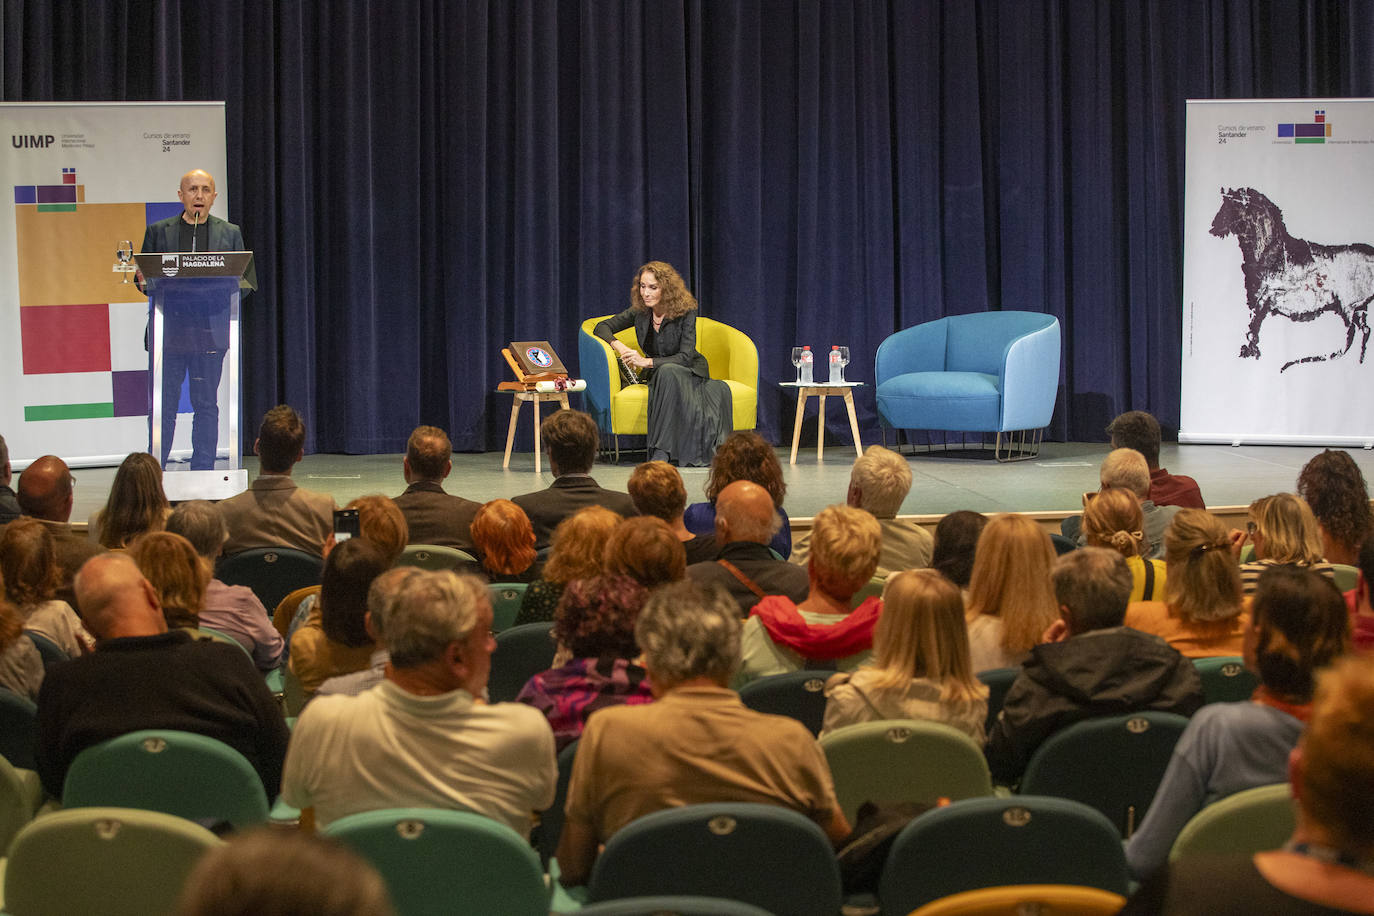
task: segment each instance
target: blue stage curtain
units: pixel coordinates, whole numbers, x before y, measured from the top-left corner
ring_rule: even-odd
[[[226,100],[232,217],[258,255],[261,286],[245,316],[245,437],[268,406],[285,400],[307,415],[313,450],[359,453],[399,451],[416,423],[444,425],[461,451],[501,447],[510,403],[493,390],[508,372],[498,350],[511,339],[548,337],[575,371],[579,322],[626,305],[635,267],[651,258],[673,262],[693,286],[705,315],[739,327],[758,343],[761,359],[760,429],[775,439],[788,435],[794,400],[774,383],[792,377],[790,346],[851,347],[849,377],[872,382],[872,353],[893,330],[947,314],[1010,308],[1053,312],[1065,325],[1063,383],[1050,438],[1099,439],[1114,413],[1140,407],[1178,425],[1185,98],[1374,96],[1374,7],[1363,0],[845,0],[417,0],[38,3],[8,0],[2,5],[4,100]],[[859,395],[862,425],[876,427],[871,386]],[[837,412],[828,423],[848,437]]]

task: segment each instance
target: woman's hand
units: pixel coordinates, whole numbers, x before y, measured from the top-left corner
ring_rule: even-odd
[[[631,350],[625,357],[627,363],[636,368],[652,368],[653,363],[651,358],[641,355]]]

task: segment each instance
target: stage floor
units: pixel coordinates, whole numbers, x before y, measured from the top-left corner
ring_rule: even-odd
[[[936,515],[965,508],[989,514],[1006,511],[1073,512],[1081,509],[1081,493],[1098,488],[1097,467],[1109,448],[1105,443],[1045,443],[1038,459],[998,464],[990,452],[908,454],[914,482],[901,514]],[[1259,496],[1295,489],[1299,469],[1321,448],[1281,446],[1164,445],[1160,460],[1169,471],[1195,477],[1210,508],[1243,507]],[[340,505],[357,496],[377,492],[395,496],[405,489],[399,454],[360,456],[317,454],[304,458],[292,475],[306,488],[331,493]],[[818,462],[814,448],[799,450],[796,465],[788,465],[789,447],[778,448],[788,487],[785,505],[790,517],[808,518],[827,505],[844,501],[854,449],[837,442],[827,445],[823,462]],[[502,469],[502,452],[453,455],[454,471],[446,483],[448,491],[478,501],[513,496],[548,486],[553,478],[545,461],[542,474],[535,475],[532,453],[512,453],[510,469]],[[79,468],[73,521],[83,521],[105,502],[114,468]],[[598,464],[592,472],[602,486],[623,490],[638,456],[624,455],[621,465]],[[691,503],[703,499],[707,469],[681,469]],[[1374,476],[1374,450],[1351,450],[1367,480]],[[256,458],[245,460],[251,478],[257,474]]]

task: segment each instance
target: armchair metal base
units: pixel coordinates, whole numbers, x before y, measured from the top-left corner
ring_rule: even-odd
[[[1039,456],[1044,433],[1043,429],[1033,430],[997,431],[993,442],[994,460],[1003,463],[1033,459]],[[948,438],[937,448],[933,442],[927,441],[925,450],[919,454],[932,454],[937,451],[948,453],[956,448],[961,451],[977,450],[985,452],[988,441],[983,433],[979,433],[974,448],[970,448],[965,432],[960,432],[957,445],[951,443]],[[900,454],[904,430],[897,428],[897,450]],[[889,427],[881,425],[882,444],[887,447],[887,432]],[[917,455],[917,445],[913,441],[911,455]]]

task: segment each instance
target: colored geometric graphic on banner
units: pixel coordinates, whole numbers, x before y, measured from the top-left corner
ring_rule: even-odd
[[[1326,121],[1326,111],[1318,108],[1314,113],[1314,122],[1309,124],[1299,123],[1277,123],[1277,137],[1282,138],[1292,138],[1296,144],[1323,144],[1327,138],[1332,137],[1332,125]]]

